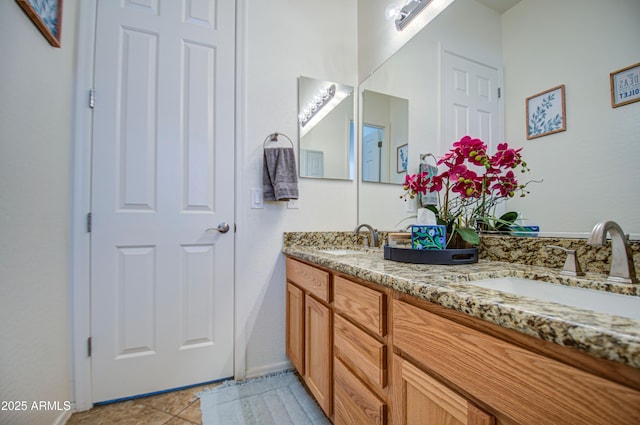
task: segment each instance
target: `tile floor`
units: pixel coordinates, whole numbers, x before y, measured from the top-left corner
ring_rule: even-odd
[[[196,394],[206,388],[212,388],[218,384],[209,384],[178,391],[105,405],[98,406],[84,412],[73,413],[66,425],[185,425],[202,424],[201,418],[200,401]]]

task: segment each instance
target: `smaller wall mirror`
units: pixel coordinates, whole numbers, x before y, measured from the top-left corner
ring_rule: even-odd
[[[369,182],[403,184],[406,175],[408,159],[408,100],[364,89],[363,94],[362,157],[362,181]]]
[[[298,126],[300,139],[299,166],[300,177],[350,180],[354,180],[354,102],[353,87],[332,82],[319,80],[306,77],[299,77],[299,85]]]

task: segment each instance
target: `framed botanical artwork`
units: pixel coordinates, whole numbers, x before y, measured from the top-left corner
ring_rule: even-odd
[[[611,103],[613,108],[640,101],[640,63],[636,64],[610,73],[611,99]]]
[[[527,139],[532,139],[552,134],[566,130],[565,91],[565,85],[560,85],[527,98],[526,103]]]
[[[408,143],[397,147],[397,174],[403,173],[407,171],[408,161]]]
[[[17,4],[21,7],[52,46],[56,47],[60,47],[61,35],[62,4],[64,0],[16,0]]]

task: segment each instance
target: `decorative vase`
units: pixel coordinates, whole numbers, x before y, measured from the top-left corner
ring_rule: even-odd
[[[450,239],[448,243],[446,248],[449,249],[470,249],[475,247],[471,244],[467,242],[457,233],[455,233]]]

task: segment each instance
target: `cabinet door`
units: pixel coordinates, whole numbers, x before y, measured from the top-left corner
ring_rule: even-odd
[[[332,351],[332,320],[331,310],[311,296],[306,293],[305,298],[305,369],[304,380],[310,390],[325,413],[329,418],[332,414]]]
[[[304,376],[304,322],[304,294],[302,290],[291,283],[287,283],[286,304],[286,353],[289,358],[300,375]]]
[[[334,370],[335,386],[334,390],[335,410],[335,414],[334,425],[359,425],[363,424],[378,425],[387,425],[387,405],[372,392],[354,375],[349,371],[342,361],[334,357]]]
[[[401,425],[495,425],[495,418],[471,404],[467,400],[399,356],[394,355],[393,362],[394,398],[393,411],[394,424]]]

